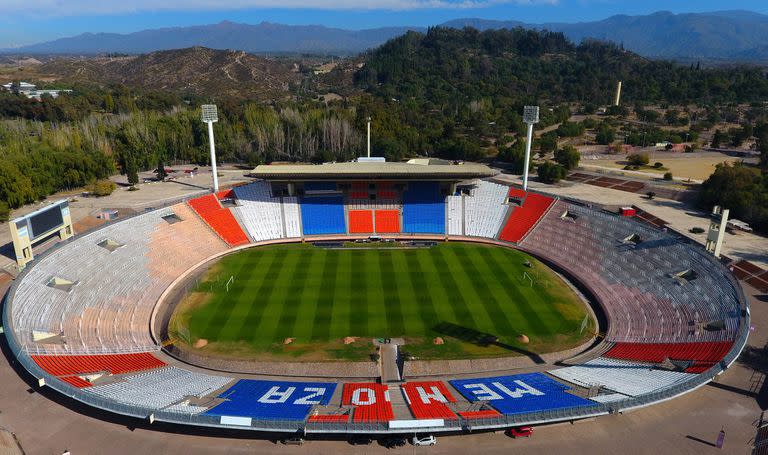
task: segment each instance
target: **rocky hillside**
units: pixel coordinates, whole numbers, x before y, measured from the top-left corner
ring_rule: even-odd
[[[204,96],[237,96],[266,99],[279,99],[288,95],[291,87],[300,83],[303,77],[296,63],[278,59],[260,57],[241,51],[222,51],[199,47],[155,52],[137,56],[78,59],[60,59],[42,65],[37,69],[41,73],[56,75],[64,82],[93,83],[105,85],[117,83],[154,90],[166,90]]]

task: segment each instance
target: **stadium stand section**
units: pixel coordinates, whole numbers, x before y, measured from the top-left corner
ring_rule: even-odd
[[[218,235],[231,246],[237,246],[249,243],[248,237],[242,229],[235,218],[229,210],[221,206],[218,199],[213,195],[208,195],[189,200],[189,204]]]
[[[617,343],[608,351],[604,355],[605,357],[651,363],[661,363],[668,359],[670,360],[689,361],[690,365],[686,367],[685,371],[691,373],[702,373],[723,359],[732,347],[733,341],[722,341],[720,342],[686,343]]]
[[[628,396],[637,396],[649,393],[672,386],[691,377],[689,373],[657,369],[648,365],[605,358],[600,357],[589,361],[582,365],[554,370],[548,373],[565,381],[587,388],[600,387]]]
[[[253,380],[241,379],[217,397],[226,400],[207,411],[205,415],[222,416],[247,417],[258,419],[304,420],[313,406],[318,405],[327,405],[335,390],[336,383],[321,383]]]
[[[200,397],[205,396],[227,385],[233,378],[201,374],[174,367],[166,367],[134,375],[123,377],[121,381],[103,385],[90,387],[83,390],[88,393],[126,405],[140,406],[153,410],[160,410],[182,402],[190,397]]]
[[[471,197],[464,197],[464,216],[465,234],[469,236],[495,238],[502,226],[507,210],[506,200],[509,188],[503,185],[480,180],[472,192]]]
[[[541,221],[536,228],[521,244],[524,249],[547,259],[564,268],[583,283],[587,283],[603,304],[608,321],[607,340],[614,342],[693,342],[733,340],[738,330],[741,313],[739,291],[728,278],[727,271],[702,249],[693,247],[687,239],[626,218],[584,207],[559,201]],[[682,271],[694,270],[696,278],[689,281],[678,276]]]
[[[284,209],[286,237],[289,238],[296,238],[301,237],[301,228],[300,213],[298,201],[298,198],[294,197],[283,197],[283,205]]]
[[[440,234],[445,233],[445,198],[440,195],[440,187],[438,183],[434,182],[411,182],[403,196],[403,223],[402,230],[406,233],[417,233]]]
[[[353,416],[353,422],[384,422],[395,419],[390,399],[388,386],[376,383],[348,383],[344,385],[342,400],[342,405],[354,407]]]
[[[26,274],[16,288],[15,294],[20,301],[47,303],[43,305],[14,305],[12,310],[13,330],[19,343],[29,354],[89,354],[142,352],[158,350],[147,329],[152,308],[161,294],[174,279],[194,264],[226,249],[227,245],[206,226],[186,204],[178,204],[171,207],[143,214],[127,220],[109,224],[101,229],[61,245],[41,259]],[[52,277],[61,277],[75,284],[67,291],[49,286]],[[121,246],[111,251],[98,245],[107,238]]]
[[[305,197],[301,199],[301,216],[304,234],[309,235],[336,234],[344,234],[347,232],[346,228],[344,208],[343,200],[342,196],[321,196],[319,197]]]
[[[401,388],[411,411],[413,415],[416,419],[456,419],[456,416],[445,403],[454,403],[457,401],[443,382],[431,381],[429,382],[409,382],[405,384]]]
[[[510,242],[521,242],[556,200],[537,193],[528,192],[515,188],[509,188],[508,198],[514,198],[521,201],[521,205],[512,207],[511,212],[503,229],[499,238],[502,240]]]
[[[253,241],[261,241],[275,239],[284,237],[284,231],[281,201],[279,197],[272,197],[270,187],[267,182],[256,182],[243,186],[235,187],[233,192],[237,199],[239,206],[232,209],[236,216],[241,220],[249,235]]]
[[[391,233],[401,233],[400,222],[400,214],[399,210],[375,210],[375,226],[376,232],[380,234]]]
[[[349,216],[349,234],[359,234],[374,233],[374,226],[373,211],[369,210],[351,210],[348,212]]]
[[[61,355],[33,355],[32,358],[40,367],[53,376],[66,376],[102,372],[108,372],[113,375],[117,375],[158,368],[165,366],[164,362],[155,357],[150,353],[137,353],[131,354],[95,355],[90,356],[78,355],[65,356]]]
[[[540,373],[530,373],[517,375],[456,380],[449,381],[451,385],[470,402],[487,401],[490,405],[501,413],[508,415],[538,411],[590,406],[595,405],[590,401],[571,394],[567,393],[568,387]]]
[[[447,230],[448,235],[460,236],[464,236],[464,210],[463,195],[451,195],[446,197],[447,207],[447,212],[446,216],[447,220]]]

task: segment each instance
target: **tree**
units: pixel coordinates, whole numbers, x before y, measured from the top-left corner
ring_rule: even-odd
[[[604,145],[608,145],[612,143],[615,139],[615,130],[609,126],[604,123],[598,128],[596,135],[596,140],[598,144]]]
[[[128,156],[130,157],[126,161],[126,173],[128,182],[132,187],[139,183],[138,171],[136,165],[135,160],[132,156]]]
[[[556,151],[554,157],[555,161],[569,171],[574,169],[578,166],[580,159],[580,153],[576,149],[576,148],[570,145],[567,145],[562,148]]]
[[[554,152],[557,148],[557,133],[553,132],[548,132],[541,136],[538,142],[540,149],[541,153],[545,154]]]
[[[556,131],[558,136],[563,137],[576,137],[581,136],[584,132],[584,128],[582,124],[575,122],[570,122],[566,121],[559,126]]]
[[[551,184],[559,182],[561,179],[565,178],[567,171],[562,165],[550,161],[546,161],[538,165],[537,171],[540,181],[547,184]]]
[[[627,156],[627,160],[630,165],[637,166],[641,166],[649,164],[649,157],[647,153],[637,153],[635,154],[631,154]]]
[[[8,221],[10,216],[11,210],[8,204],[4,201],[0,201],[0,222],[4,222]]]
[[[699,204],[702,209],[710,210],[715,204],[730,209],[732,217],[748,222],[756,230],[762,232],[768,232],[768,175],[753,167],[739,163],[732,164],[723,163],[716,166],[715,172],[702,184],[699,196]]]
[[[666,172],[663,176],[663,180],[668,181],[672,181],[673,179],[673,174],[670,172]]]
[[[718,129],[716,129],[714,133],[711,145],[712,148],[718,148],[720,147],[722,143],[728,142],[729,138],[727,133],[723,132],[722,132]]]
[[[155,172],[158,180],[164,180],[167,176],[168,175],[165,169],[164,164],[162,157],[158,159],[158,164],[156,169]]]
[[[501,161],[509,163],[511,166],[511,171],[516,174],[522,174],[525,166],[525,140],[517,140],[512,146],[501,148],[497,157]]]

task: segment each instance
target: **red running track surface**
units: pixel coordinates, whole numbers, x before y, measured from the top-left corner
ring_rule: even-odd
[[[399,215],[399,210],[375,210],[376,232],[379,233],[400,233],[401,231]]]
[[[373,233],[373,211],[369,210],[349,210],[349,233],[355,234],[356,233]]]
[[[521,189],[515,188],[510,188],[509,193],[509,197],[514,197],[525,200],[522,206],[514,207],[500,235],[500,239],[509,242],[518,242],[522,240],[554,202],[554,199],[538,194],[529,192],[526,197],[526,192]]]
[[[249,239],[238,223],[233,214],[227,209],[222,207],[215,195],[211,194],[187,201],[188,203],[213,230],[226,242],[231,246],[236,246],[249,243]]]
[[[410,382],[403,385],[402,389],[405,393],[406,398],[412,413],[416,419],[457,419],[456,415],[449,409],[446,403],[455,403],[456,399],[447,388],[444,383],[436,381],[430,381],[428,382]]]
[[[394,419],[393,411],[389,397],[388,386],[376,383],[345,383],[342,396],[342,405],[354,406],[353,418],[353,422],[386,422]]]

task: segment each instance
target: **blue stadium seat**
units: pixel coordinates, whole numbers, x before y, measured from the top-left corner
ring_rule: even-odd
[[[541,373],[530,373],[517,375],[457,380],[448,381],[470,402],[483,401],[488,401],[490,405],[503,414],[516,414],[547,410],[561,409],[585,406],[594,406],[594,402],[567,393],[568,387]]]
[[[217,397],[227,400],[207,411],[205,415],[218,416],[247,417],[261,419],[304,420],[311,409],[315,405],[327,405],[335,390],[336,383],[291,382],[252,380],[242,379]]]
[[[408,184],[408,189],[403,196],[403,227],[402,231],[406,233],[426,233],[441,234],[445,233],[445,199],[440,193],[440,187],[438,182],[413,182]]]
[[[336,191],[337,187],[335,182],[304,182],[304,191]]]
[[[303,229],[305,235],[331,234],[346,234],[346,229],[345,216],[342,196],[324,196],[322,197],[306,197],[301,199],[301,209]]]

